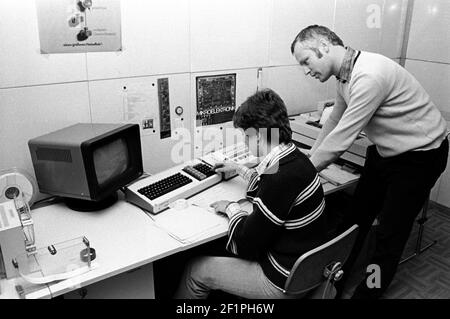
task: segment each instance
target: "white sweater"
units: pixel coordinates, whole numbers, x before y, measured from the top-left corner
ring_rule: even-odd
[[[337,82],[337,93],[336,104],[331,115],[325,124],[312,150],[311,160],[319,171],[335,160],[352,145],[361,130],[365,131],[369,140],[375,144],[380,155],[384,157],[391,157],[408,151],[427,150],[439,147],[446,135],[447,128],[446,123],[440,112],[418,81],[406,69],[383,55],[362,51],[353,68],[350,81],[345,83]]]

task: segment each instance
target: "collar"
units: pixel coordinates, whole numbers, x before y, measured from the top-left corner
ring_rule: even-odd
[[[360,52],[357,53],[355,50],[348,46],[347,48],[346,46],[346,51],[339,73],[340,74],[336,77],[338,81],[344,83],[348,82],[351,78],[351,74],[353,69],[353,67]]]
[[[291,142],[292,143],[285,144],[281,144],[272,149],[270,153],[267,155],[265,157],[256,168],[258,175],[261,175],[266,172],[269,168],[273,166],[277,163],[284,157],[296,149],[295,145]]]

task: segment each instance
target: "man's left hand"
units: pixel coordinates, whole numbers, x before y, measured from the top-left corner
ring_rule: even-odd
[[[225,214],[226,208],[231,202],[226,200],[220,200],[215,202],[210,205],[214,209],[216,213],[220,213]]]

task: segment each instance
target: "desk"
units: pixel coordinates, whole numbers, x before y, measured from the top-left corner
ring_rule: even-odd
[[[191,248],[226,235],[228,228],[228,221],[219,215],[216,217],[222,221],[221,226],[214,229],[188,244],[181,243],[170,236],[163,230],[157,227],[151,218],[141,209],[124,201],[123,196],[119,196],[119,201],[109,208],[96,212],[77,212],[71,210],[61,203],[48,206],[31,211],[34,223],[36,242],[36,247],[44,247],[59,242],[82,236],[86,236],[97,252],[97,257],[94,261],[98,266],[86,273],[70,279],[57,282],[46,285],[32,294],[26,296],[29,298],[52,298],[123,273],[148,264],[165,257]],[[0,280],[2,287],[0,298],[19,298],[14,287],[16,279]],[[246,184],[239,176],[224,182],[242,191],[242,198],[245,194]],[[329,183],[323,183],[325,195],[340,189],[351,186],[354,182],[345,185],[335,186]],[[194,200],[196,196],[208,197],[208,193],[213,193],[216,185],[192,197]],[[153,276],[147,284],[153,289]],[[219,199],[211,196],[210,203]],[[151,291],[149,297],[154,297],[154,291]]]

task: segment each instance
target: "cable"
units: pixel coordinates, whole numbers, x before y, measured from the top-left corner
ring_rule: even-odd
[[[52,197],[48,197],[37,201],[32,204],[30,208],[32,210],[38,208],[39,204],[45,203],[46,202],[50,202],[54,201],[58,199],[57,196],[50,196]]]

